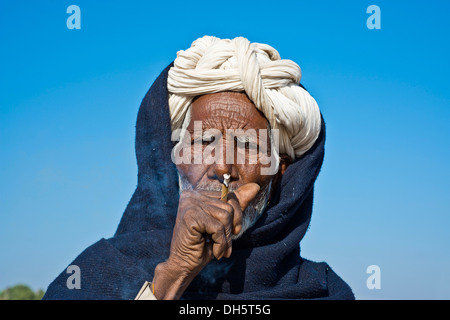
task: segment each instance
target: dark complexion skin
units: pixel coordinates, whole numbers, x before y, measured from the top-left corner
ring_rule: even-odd
[[[224,161],[220,163],[206,164],[181,164],[176,166],[179,172],[195,189],[181,192],[179,203],[176,222],[173,233],[169,257],[167,261],[161,263],[156,267],[153,281],[156,299],[179,299],[185,290],[198,273],[214,258],[219,259],[223,257],[229,258],[232,252],[232,245],[231,234],[237,235],[241,230],[244,211],[261,189],[274,179],[273,184],[275,185],[290,163],[290,158],[285,155],[280,155],[280,164],[278,173],[273,176],[261,174],[262,163],[258,160],[255,164],[251,164],[247,161],[243,164],[238,164],[236,160],[229,164],[225,160],[227,141],[235,138],[227,135],[227,129],[255,129],[256,134],[261,129],[267,129],[268,124],[267,120],[248,98],[244,93],[224,92],[201,96],[194,100],[191,107],[191,121],[187,129],[194,137],[194,121],[202,121],[202,130],[213,129],[219,130],[223,136],[223,145],[221,149]],[[216,186],[220,190],[224,173],[229,173],[231,177],[230,185],[236,190],[228,195],[227,202],[220,201],[220,191],[212,191],[196,190],[195,186],[204,185]],[[237,155],[237,150],[233,153]]]

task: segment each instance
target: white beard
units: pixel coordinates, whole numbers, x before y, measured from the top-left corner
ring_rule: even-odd
[[[271,193],[272,179],[264,188],[260,190],[256,196],[249,204],[245,210],[243,214],[243,218],[241,231],[236,235],[232,234],[231,236],[232,240],[238,239],[244,232],[253,226],[260,217],[264,211],[267,206]],[[187,179],[178,174],[179,178],[179,191],[180,193],[185,190],[193,190],[216,191],[221,192],[221,188],[208,184],[204,184],[198,185],[195,189],[187,180]],[[232,192],[236,189],[230,186],[228,192]]]

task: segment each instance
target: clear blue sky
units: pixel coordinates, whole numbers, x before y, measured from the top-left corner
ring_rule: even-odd
[[[185,49],[198,37],[210,35],[226,38],[245,36],[251,41],[267,43],[276,48],[283,58],[295,60],[303,70],[302,82],[317,100],[327,123],[326,160],[317,182],[314,211],[310,229],[302,243],[302,256],[317,261],[325,261],[350,284],[359,299],[450,299],[450,195],[450,90],[448,77],[450,73],[450,1],[383,0],[256,2],[239,1],[215,2],[168,1],[22,1],[2,0],[0,4],[0,289],[20,282],[43,290],[84,249],[101,238],[112,236],[137,183],[137,169],[134,151],[134,127],[140,102],[159,72],[174,59],[178,50]],[[72,4],[81,7],[81,30],[70,30],[66,27],[67,7]],[[381,8],[381,30],[368,30],[366,8],[373,3]],[[381,290],[368,290],[366,267],[374,264],[381,268]]]

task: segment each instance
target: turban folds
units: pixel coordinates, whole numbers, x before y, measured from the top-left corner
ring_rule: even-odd
[[[311,148],[320,133],[321,125],[321,117],[319,108],[314,98],[299,84],[301,79],[301,69],[295,62],[285,59],[281,59],[279,53],[272,47],[266,44],[252,43],[242,37],[231,39],[222,39],[210,36],[205,36],[194,41],[189,49],[178,51],[173,67],[169,70],[167,84],[169,95],[169,105],[172,130],[182,128],[184,122],[188,117],[192,101],[196,96],[226,91],[245,92],[249,98],[267,119],[272,129],[279,129],[279,153],[284,153],[290,156],[293,160],[300,157]]]

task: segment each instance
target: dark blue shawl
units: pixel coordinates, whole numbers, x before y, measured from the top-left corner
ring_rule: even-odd
[[[159,76],[145,96],[139,110],[136,127],[136,154],[138,166],[138,185],[123,215],[115,235],[109,239],[101,239],[81,253],[71,264],[79,266],[81,275],[81,289],[68,289],[66,282],[70,275],[64,270],[48,287],[44,299],[134,299],[144,282],[152,280],[155,266],[167,258],[177,211],[179,189],[176,168],[171,159],[172,142],[168,104],[167,75],[170,65]],[[300,243],[308,228],[312,214],[314,183],[319,173],[324,158],[325,126],[323,120],[321,134],[310,151],[288,167],[266,211],[252,228],[233,244],[233,253],[229,259],[214,260],[196,277],[183,295],[181,299],[355,299],[351,289],[325,262],[317,263],[300,257]]]

